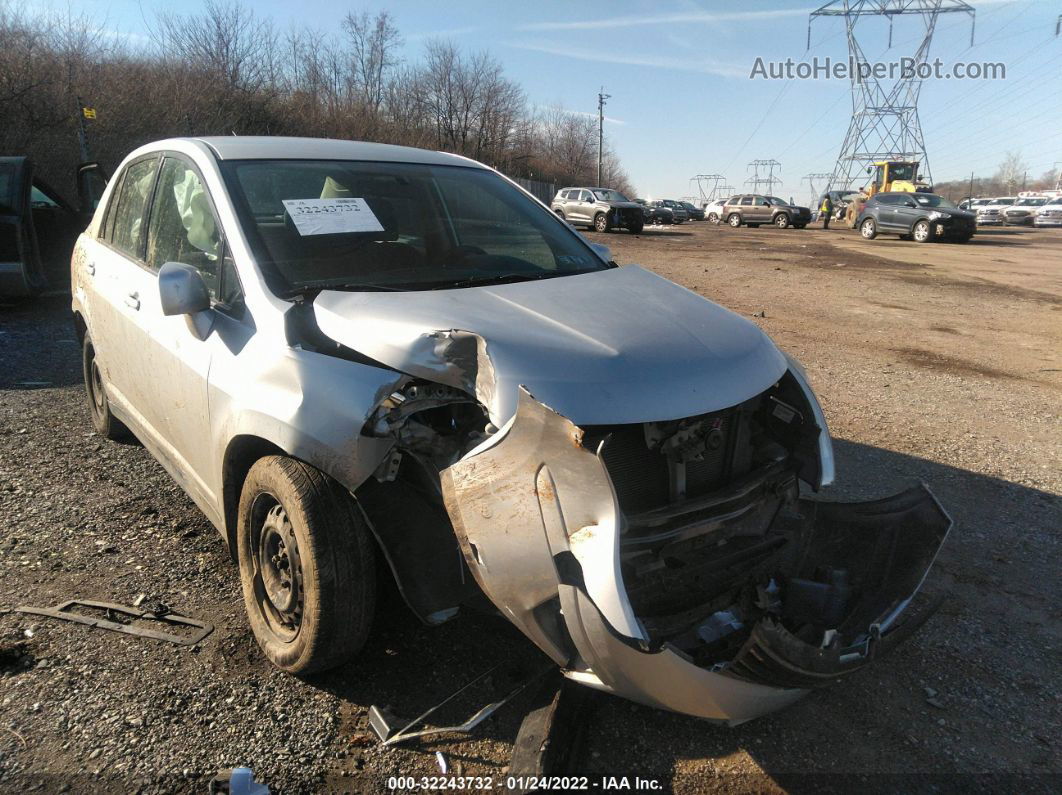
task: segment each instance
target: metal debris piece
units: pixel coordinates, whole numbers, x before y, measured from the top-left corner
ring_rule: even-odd
[[[534,697],[532,707],[523,720],[514,743],[507,774],[519,781],[536,781],[542,777],[567,775],[576,766],[583,751],[592,691],[562,678],[558,673],[545,679]],[[513,792],[531,791],[518,788]]]
[[[464,722],[453,726],[413,730],[417,726],[423,724],[429,716],[467,690],[486,679],[498,670],[500,666],[493,667],[466,684],[413,720],[403,725],[403,721],[383,708],[373,705],[369,709],[369,726],[380,740],[382,746],[388,747],[410,739],[445,733],[469,733],[533,682],[555,667],[551,664],[535,672],[518,684],[499,700],[489,703],[480,709]]]
[[[445,776],[449,771],[448,760],[442,751],[436,751],[435,757],[441,773]]]
[[[53,608],[22,606],[15,608],[14,612],[44,616],[73,622],[97,628],[184,645],[195,645],[204,639],[214,630],[214,626],[191,618],[171,613],[167,607],[164,611],[143,611],[135,608],[108,602],[75,599],[64,602]],[[115,614],[128,617],[133,620],[152,620],[172,625],[199,629],[188,638],[152,629],[72,612],[72,608],[79,607],[94,608],[107,611],[108,618]]]

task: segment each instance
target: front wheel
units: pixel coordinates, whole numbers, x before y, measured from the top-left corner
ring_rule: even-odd
[[[237,548],[245,605],[254,637],[270,662],[287,672],[301,675],[329,669],[345,662],[360,650],[368,636],[375,605],[375,558],[369,532],[350,495],[333,480],[307,464],[282,456],[267,456],[254,463],[243,484],[238,511]]]
[[[604,233],[609,231],[610,227],[606,213],[598,213],[594,218],[593,225],[594,229],[598,232]]]
[[[932,228],[930,223],[924,219],[916,223],[912,230],[912,235],[915,241],[919,243],[924,243],[932,241]]]
[[[876,223],[873,218],[866,218],[860,225],[860,234],[864,239],[871,240],[877,236],[878,232]]]
[[[790,225],[790,220],[789,216],[785,213],[780,213],[775,219],[774,224],[780,229],[787,229]]]
[[[739,214],[733,213],[728,217],[727,222],[732,228],[737,228],[741,226],[741,218]]]
[[[644,227],[644,221],[639,220],[629,223],[626,228],[629,232],[633,234],[639,234],[643,231]]]
[[[718,213],[712,212],[708,214],[707,219],[710,223],[715,224],[720,224],[720,217]]]

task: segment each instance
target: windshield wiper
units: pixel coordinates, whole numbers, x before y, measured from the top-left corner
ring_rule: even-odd
[[[564,272],[517,273],[508,273],[486,276],[476,276],[450,281],[438,283],[422,288],[433,290],[502,284],[546,279],[585,273],[591,271],[566,271]]]

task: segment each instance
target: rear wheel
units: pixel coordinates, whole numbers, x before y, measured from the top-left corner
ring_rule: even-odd
[[[877,226],[875,220],[872,218],[866,218],[860,225],[860,234],[864,239],[871,240],[877,236],[878,232]]]
[[[727,222],[731,227],[736,228],[741,227],[741,219],[740,215],[736,213],[733,213],[728,217]]]
[[[603,213],[597,213],[594,218],[593,226],[596,231],[604,233],[610,231],[610,225],[608,219],[607,214]]]
[[[923,243],[930,242],[933,238],[931,225],[929,221],[921,220],[916,223],[912,230],[912,235],[915,241],[919,243]]]
[[[806,226],[806,224],[802,223],[798,224],[794,224],[794,228],[797,229],[804,229]]]
[[[86,333],[83,342],[83,372],[92,423],[97,433],[111,440],[127,439],[130,435],[128,428],[111,413],[105,387],[104,377],[97,361],[94,346],[90,336]]]
[[[237,532],[238,557],[246,610],[256,641],[273,664],[292,674],[307,674],[332,668],[346,661],[360,650],[368,636],[375,605],[375,559],[369,532],[350,495],[339,484],[307,464],[283,456],[268,456],[257,461],[248,473],[241,492]]]
[[[715,224],[720,224],[720,217],[718,213],[712,212],[707,215],[707,219],[710,223]]]
[[[774,224],[780,229],[787,229],[790,225],[790,219],[787,213],[779,213],[774,220]]]

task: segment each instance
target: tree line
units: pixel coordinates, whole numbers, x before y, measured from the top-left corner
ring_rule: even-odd
[[[348,13],[337,32],[325,33],[307,28],[280,29],[272,20],[237,2],[207,0],[200,14],[159,13],[150,23],[150,34],[142,39],[114,35],[76,14],[27,14],[0,0],[0,155],[31,155],[42,177],[66,195],[72,195],[74,170],[80,159],[77,137],[81,103],[96,110],[96,119],[86,123],[92,157],[112,169],[133,148],[150,141],[173,136],[226,135],[292,135],[386,142],[452,152],[480,160],[511,176],[565,184],[594,184],[597,172],[597,120],[592,116],[532,105],[520,85],[506,76],[500,62],[488,52],[468,52],[443,39],[428,40],[415,58],[406,59],[403,37],[389,13]],[[615,152],[605,147],[603,171],[605,186],[635,194]]]

